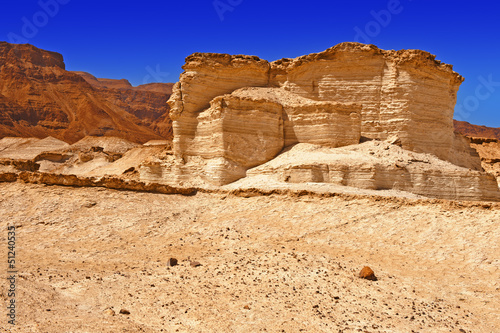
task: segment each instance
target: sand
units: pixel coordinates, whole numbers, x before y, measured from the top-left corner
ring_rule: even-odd
[[[3,182],[0,186],[0,213],[3,232],[0,236],[1,254],[6,257],[7,223],[17,225],[17,260],[19,269],[17,327],[11,330],[3,318],[1,322],[2,331],[13,332],[334,332],[488,332],[500,331],[500,212],[487,205],[440,203],[420,199],[319,197],[259,196],[245,198],[223,194],[199,193],[191,197],[90,188],[74,188]],[[366,264],[375,271],[379,281],[358,279],[357,274]],[[179,266],[168,267],[167,262],[172,257],[179,259]],[[202,266],[191,268],[190,261],[198,261]],[[2,287],[1,298],[6,301],[6,289]],[[119,314],[123,308],[131,314]]]

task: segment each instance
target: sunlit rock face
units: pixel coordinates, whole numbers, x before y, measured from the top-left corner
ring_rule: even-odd
[[[332,148],[354,145],[371,140],[387,140],[409,152],[429,154],[458,167],[482,171],[478,155],[453,128],[453,114],[458,89],[463,80],[451,67],[436,60],[434,55],[418,50],[385,51],[374,46],[356,43],[342,43],[325,51],[292,59],[285,59],[269,62],[253,56],[196,53],[186,58],[186,64],[169,100],[174,136],[173,144],[174,154],[167,162],[152,164],[144,169],[144,175],[151,179],[162,170],[160,179],[173,182],[195,175],[213,184],[224,185],[246,176],[248,170],[274,159],[287,147],[302,143]],[[377,175],[386,174],[390,178],[393,173],[384,171],[384,163],[377,165]],[[406,171],[411,179],[419,179],[410,169]],[[439,179],[447,179],[445,171],[439,173]],[[428,185],[425,193],[432,193],[432,185]],[[404,187],[412,192],[413,185]],[[384,181],[387,186],[395,182],[389,181]],[[484,187],[480,181],[476,187]]]

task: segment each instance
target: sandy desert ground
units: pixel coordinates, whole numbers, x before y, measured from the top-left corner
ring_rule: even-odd
[[[295,197],[280,195],[243,197],[212,193],[199,193],[193,196],[170,195],[111,190],[102,188],[76,188],[16,183],[0,183],[0,212],[2,227],[0,253],[4,259],[7,254],[7,224],[17,225],[17,325],[13,328],[2,317],[1,332],[500,332],[500,212],[498,204],[462,203],[423,199],[339,196],[325,197],[308,195]],[[356,276],[364,265],[371,266],[379,281],[367,281]],[[172,257],[179,259],[179,265],[170,268],[166,262]],[[5,305],[8,299],[4,285],[0,294]],[[191,267],[193,261],[199,262],[202,266]]]

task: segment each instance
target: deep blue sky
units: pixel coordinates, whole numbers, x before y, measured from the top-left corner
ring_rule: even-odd
[[[47,0],[11,0],[3,2],[0,14],[0,40],[30,43],[40,48],[63,53],[68,70],[86,71],[98,77],[121,79],[126,78],[134,85],[152,82],[174,82],[178,80],[185,57],[194,52],[212,52],[256,55],[270,61],[285,57],[293,57],[324,50],[343,41],[355,41],[358,30],[367,34],[363,37],[357,37],[357,41],[372,43],[384,49],[422,49],[437,55],[437,59],[454,65],[454,69],[466,78],[459,92],[455,118],[477,124],[500,127],[500,5],[495,1],[434,1],[414,0],[352,1],[316,0],[304,1],[240,0],[163,1]],[[373,14],[389,9],[393,9],[390,18],[381,14],[381,23],[377,22]],[[27,26],[36,23],[36,32]],[[58,3],[57,13],[53,3]]]

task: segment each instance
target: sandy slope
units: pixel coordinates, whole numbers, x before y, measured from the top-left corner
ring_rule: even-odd
[[[18,282],[18,324],[16,332],[337,332],[470,332],[498,332],[500,328],[500,211],[472,205],[432,204],[427,200],[393,199],[360,199],[271,196],[259,196],[248,198],[202,193],[189,197],[97,189],[1,183],[0,187],[1,255],[6,256],[6,224],[17,224],[18,263],[21,277]],[[360,279],[354,275],[365,265],[372,266],[379,278],[376,283]],[[165,265],[169,257],[179,258],[181,265],[169,268]],[[199,261],[203,266],[191,268],[189,260]],[[130,315],[118,314],[121,308],[130,310]],[[4,286],[0,294],[5,302],[7,292]],[[2,317],[2,332],[9,328]]]

